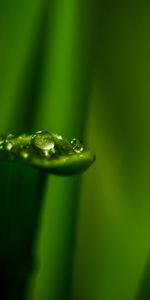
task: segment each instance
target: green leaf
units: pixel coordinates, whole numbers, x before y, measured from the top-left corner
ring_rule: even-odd
[[[95,161],[95,156],[89,150],[84,150],[84,146],[80,140],[74,138],[70,142],[61,136],[57,134],[50,133],[45,131],[39,131],[32,135],[28,135],[24,134],[17,137],[11,134],[5,137],[1,136],[0,141],[0,158],[9,160],[14,161],[18,160],[22,162],[44,170],[49,173],[60,175],[73,175],[84,171]]]

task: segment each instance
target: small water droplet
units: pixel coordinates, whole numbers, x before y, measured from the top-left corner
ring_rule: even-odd
[[[23,149],[20,153],[20,156],[24,159],[30,158],[29,157],[29,152],[27,150]]]
[[[55,144],[53,136],[49,133],[47,132],[37,131],[31,138],[31,144],[34,149],[40,154],[43,156],[47,157],[47,158],[51,156],[51,155],[55,153]]]
[[[83,143],[78,139],[75,138],[71,140],[71,144],[73,148],[73,150],[77,153],[79,153],[83,151],[84,149]]]
[[[9,140],[5,140],[4,143],[4,148],[6,151],[10,151],[12,149],[13,145]]]
[[[62,136],[55,134],[53,134],[54,139],[55,143],[55,151],[56,155],[66,155],[70,153],[70,155],[73,151],[72,152],[72,147],[69,141],[62,137]]]
[[[4,139],[3,145],[3,149],[7,151],[11,151],[14,145],[15,137],[13,134],[8,134],[6,138],[7,139]]]

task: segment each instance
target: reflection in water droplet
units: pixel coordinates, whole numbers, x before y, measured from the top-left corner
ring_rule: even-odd
[[[43,156],[47,157],[47,158],[51,156],[51,155],[55,153],[55,144],[53,136],[49,133],[47,132],[37,131],[31,138],[31,144],[34,149]]]
[[[83,151],[84,149],[83,143],[78,139],[75,138],[71,140],[71,144],[73,148],[73,150],[77,153],[79,153]]]

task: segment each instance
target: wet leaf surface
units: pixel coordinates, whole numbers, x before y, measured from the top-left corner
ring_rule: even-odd
[[[81,173],[87,169],[95,160],[95,156],[88,150],[84,149],[83,143],[78,139],[74,138],[70,141],[69,141],[60,135],[47,132],[48,131],[37,131],[35,134],[29,135],[23,134],[19,136],[15,136],[11,134],[4,136],[0,135],[0,159],[5,160],[20,161],[26,164],[32,165],[34,167],[42,169],[49,173],[60,175],[72,175],[76,174]]]

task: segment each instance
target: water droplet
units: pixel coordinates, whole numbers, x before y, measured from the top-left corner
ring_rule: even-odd
[[[56,155],[65,155],[70,153],[70,155],[73,151],[72,152],[72,147],[69,141],[62,137],[62,136],[55,134],[53,134],[55,145],[55,151]]]
[[[73,148],[73,150],[77,153],[79,153],[83,151],[84,149],[83,143],[78,139],[75,138],[71,140],[71,144]]]
[[[20,156],[24,159],[30,158],[29,157],[29,152],[25,149],[24,149],[20,152]]]
[[[4,138],[3,146],[4,150],[9,151],[11,151],[15,143],[15,136],[11,134],[8,134],[6,138],[5,140]]]
[[[47,157],[47,158],[51,156],[51,155],[55,153],[55,144],[53,136],[49,133],[47,132],[37,131],[31,138],[31,144],[34,149],[40,154],[43,156]]]
[[[13,145],[9,140],[5,140],[4,143],[4,148],[6,151],[10,151],[12,149]]]

